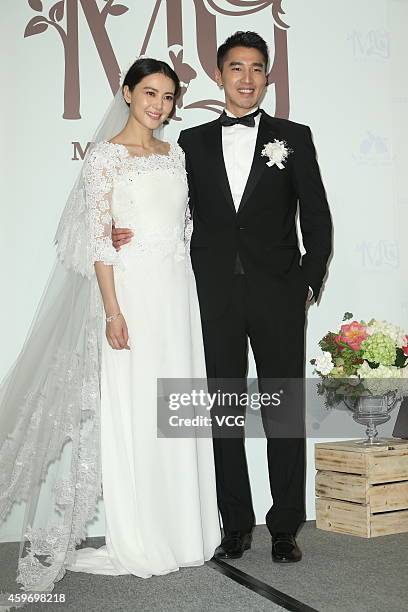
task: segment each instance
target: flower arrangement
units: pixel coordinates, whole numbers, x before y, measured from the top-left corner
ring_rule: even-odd
[[[384,321],[373,319],[367,322],[353,320],[353,313],[346,312],[343,318],[344,323],[337,332],[329,332],[320,340],[319,345],[322,350],[322,355],[311,360],[311,364],[315,366],[314,373],[318,374],[322,379],[318,389],[320,395],[326,394],[326,405],[330,406],[341,401],[344,396],[355,398],[362,395],[381,395],[403,389],[406,391],[408,387],[408,334],[401,328]]]

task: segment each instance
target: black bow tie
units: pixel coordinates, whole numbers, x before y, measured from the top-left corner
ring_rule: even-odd
[[[259,107],[257,110],[250,114],[245,115],[241,117],[231,117],[227,115],[225,111],[220,115],[220,122],[223,127],[227,127],[232,126],[238,124],[244,125],[248,127],[255,127],[255,118],[260,112]]]

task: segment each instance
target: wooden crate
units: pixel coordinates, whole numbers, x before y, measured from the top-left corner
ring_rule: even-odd
[[[395,533],[408,532],[408,440],[389,439],[384,445],[362,446],[352,440],[340,442],[320,443],[315,444],[315,461],[317,472],[315,481],[316,503],[316,526],[320,529],[355,535],[367,538]]]

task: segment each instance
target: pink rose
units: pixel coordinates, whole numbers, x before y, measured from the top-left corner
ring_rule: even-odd
[[[405,335],[405,340],[407,344],[406,345],[402,347],[402,349],[405,355],[408,356],[408,335]]]
[[[338,347],[339,351],[345,350],[344,349],[344,347],[340,345],[340,344],[342,340],[342,336],[339,334],[335,336],[335,341],[338,345]]]
[[[336,343],[342,342],[347,345],[351,348],[356,351],[360,350],[361,344],[367,337],[368,335],[366,330],[366,326],[354,320],[351,324],[345,324],[341,326],[340,333],[336,337]]]

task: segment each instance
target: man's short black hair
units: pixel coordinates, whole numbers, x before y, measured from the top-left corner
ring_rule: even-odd
[[[219,70],[222,71],[225,58],[230,49],[237,47],[241,47],[254,48],[259,50],[263,56],[265,61],[265,72],[269,61],[269,53],[267,44],[263,38],[255,32],[249,31],[238,31],[226,39],[226,41],[217,49],[217,65]]]

